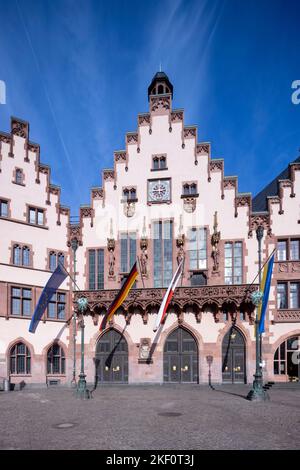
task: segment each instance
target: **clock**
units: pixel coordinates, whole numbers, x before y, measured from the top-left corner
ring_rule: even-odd
[[[148,183],[148,202],[170,202],[171,197],[170,184],[170,179],[159,179],[155,180],[149,180]]]

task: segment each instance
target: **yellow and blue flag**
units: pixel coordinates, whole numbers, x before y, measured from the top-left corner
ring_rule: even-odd
[[[268,302],[271,283],[272,274],[275,254],[275,250],[269,260],[265,265],[261,282],[260,289],[263,294],[262,301],[258,309],[259,332],[260,334],[265,331],[265,318]]]
[[[29,332],[34,333],[42,316],[50,301],[53,295],[61,284],[69,274],[67,272],[59,262],[57,267],[49,279],[45,287],[44,288],[34,311],[29,328]]]

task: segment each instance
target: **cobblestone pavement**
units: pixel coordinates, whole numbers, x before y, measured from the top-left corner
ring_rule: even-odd
[[[205,386],[193,385],[172,385],[124,386],[103,386],[98,388],[90,400],[82,400],[75,398],[73,389],[67,388],[34,388],[6,393],[0,392],[1,433],[0,438],[0,449],[105,449],[110,450],[155,449],[300,449],[300,387],[270,390],[271,402],[259,403],[248,402],[245,398],[249,390],[249,385],[217,386],[212,390]]]

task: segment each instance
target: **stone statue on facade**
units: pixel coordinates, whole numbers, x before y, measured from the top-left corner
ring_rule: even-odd
[[[145,216],[144,219],[144,223],[142,236],[140,242],[141,255],[140,256],[140,265],[141,273],[143,277],[147,277],[148,275],[148,255],[147,251],[148,245],[148,240],[146,234]]]
[[[109,257],[108,261],[109,265],[109,277],[113,277],[115,273],[115,257],[114,253],[115,247],[115,241],[113,237],[112,224],[112,220],[111,218],[110,237],[111,238],[107,238],[107,248],[109,253]]]
[[[176,245],[178,249],[177,256],[177,260],[178,266],[183,260],[183,264],[184,264],[185,256],[184,243],[185,245],[185,236],[182,232],[183,228],[182,223],[182,216],[181,214],[180,219],[179,234],[176,240]]]
[[[220,231],[217,230],[218,226],[217,219],[217,212],[215,212],[214,217],[214,231],[211,238],[212,249],[212,253],[211,255],[213,259],[214,264],[213,265],[213,270],[216,274],[219,270],[219,259],[220,253],[219,248],[219,244],[221,236]]]

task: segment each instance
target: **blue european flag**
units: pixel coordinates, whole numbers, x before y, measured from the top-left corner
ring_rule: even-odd
[[[29,332],[34,333],[41,318],[51,299],[53,295],[68,275],[67,271],[62,267],[59,262],[57,267],[49,279],[45,287],[44,288],[34,311],[29,328]]]

